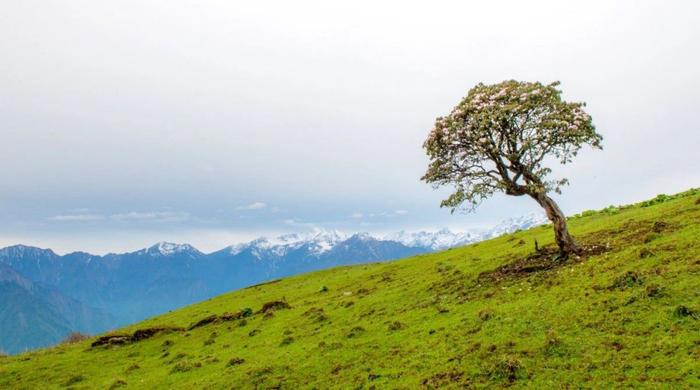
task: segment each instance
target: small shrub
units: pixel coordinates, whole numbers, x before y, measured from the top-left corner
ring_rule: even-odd
[[[662,203],[663,203],[672,199],[674,198],[665,194],[659,194],[654,198],[650,200],[642,202],[640,203],[641,207],[647,207]]]
[[[612,342],[607,344],[609,348],[610,348],[616,351],[617,352],[622,351],[620,350],[624,349],[624,345],[619,341],[614,341]]]
[[[657,284],[653,284],[646,287],[645,293],[647,297],[654,298],[661,296],[663,292],[663,288]]]
[[[494,365],[491,371],[491,376],[493,379],[506,380],[510,382],[513,382],[523,376],[522,373],[523,369],[522,364],[518,359],[511,357],[504,357],[495,364]]]
[[[211,364],[216,363],[220,361],[216,356],[211,356],[211,355],[204,358],[204,362]]]
[[[133,363],[125,369],[125,372],[128,373],[141,368],[140,367],[138,364],[134,363]]]
[[[286,337],[280,342],[280,346],[285,346],[290,344],[294,342],[294,338],[290,336],[291,337]]]
[[[628,272],[618,277],[613,281],[612,288],[624,289],[633,287],[638,285],[642,285],[644,281],[642,276],[636,272],[632,271],[628,271]]]
[[[484,309],[480,311],[479,310],[478,316],[481,321],[486,321],[492,318],[493,316],[493,311],[489,309]]]
[[[127,382],[121,379],[118,379],[114,381],[109,388],[111,390],[111,389],[115,389],[121,387],[123,387],[127,385]]]
[[[644,238],[644,243],[649,243],[661,237],[662,236],[658,233],[648,233]]]
[[[582,218],[583,217],[587,217],[592,216],[596,214],[597,214],[597,212],[593,210],[585,210],[580,214]]]
[[[168,339],[167,339],[163,341],[162,346],[163,347],[169,347],[173,345],[175,343],[172,340]]]
[[[391,331],[397,331],[405,328],[405,325],[402,323],[398,321],[394,321],[389,324],[388,329]]]
[[[173,373],[178,373],[191,371],[192,369],[201,367],[201,363],[200,362],[196,362],[192,363],[191,361],[185,360],[181,361],[174,365],[170,372]]]
[[[210,315],[192,324],[188,327],[188,330],[190,330],[203,326],[216,322],[219,318],[217,315]]]
[[[669,228],[669,224],[665,222],[661,221],[656,221],[652,226],[652,231],[655,233],[660,233],[664,231],[665,229]]]
[[[286,302],[282,301],[272,301],[264,304],[260,310],[259,309],[258,313],[268,313],[279,310],[284,309],[291,309],[290,305]]]
[[[91,337],[87,334],[86,334],[79,332],[72,332],[65,338],[61,341],[61,344],[71,344],[79,342],[85,340],[89,339]]]
[[[231,358],[227,364],[228,367],[240,365],[244,363],[245,361],[244,359],[236,357],[232,358]]]
[[[674,311],[674,317],[680,318],[689,317],[695,317],[695,312],[689,308],[683,305],[679,305]]]
[[[611,205],[601,210],[601,213],[604,214],[609,215],[613,215],[619,213],[620,209],[618,207]]]
[[[566,354],[563,343],[556,332],[552,330],[547,332],[545,344],[544,349],[546,355],[551,356],[558,356],[560,357]]]
[[[360,326],[356,326],[351,329],[346,336],[348,338],[352,338],[356,337],[365,332],[365,330],[364,328]]]
[[[78,383],[83,381],[86,378],[82,375],[73,375],[65,382],[65,386],[71,386]]]
[[[315,308],[315,307],[308,310],[303,314],[313,322],[317,322],[318,323],[323,322],[328,320],[328,316],[325,313],[324,309],[320,308]]]
[[[647,248],[642,248],[639,252],[639,257],[642,259],[652,257],[654,256],[654,253],[650,250]]]
[[[208,346],[213,344],[215,343],[215,339],[211,338],[208,339],[203,342],[203,343],[204,346]]]
[[[320,293],[324,293],[329,291],[328,287],[326,286],[322,286],[319,290]]]

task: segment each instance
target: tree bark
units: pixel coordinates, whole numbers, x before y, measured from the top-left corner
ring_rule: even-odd
[[[568,230],[566,218],[554,200],[549,197],[544,193],[536,193],[531,195],[545,211],[548,218],[552,223],[555,235],[555,239],[560,251],[560,257],[565,258],[572,254],[576,254],[580,253],[580,249],[571,235]]]

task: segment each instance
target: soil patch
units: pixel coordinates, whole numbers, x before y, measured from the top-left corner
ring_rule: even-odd
[[[456,384],[463,385],[467,384],[463,381],[464,372],[458,371],[453,369],[452,371],[438,373],[428,378],[423,379],[421,382],[422,388],[431,389],[455,386]]]
[[[604,245],[581,245],[581,254],[571,256],[565,260],[558,259],[558,248],[551,246],[545,247],[536,252],[531,254],[524,258],[519,258],[514,260],[509,263],[492,270],[481,273],[478,278],[479,281],[488,281],[497,282],[503,280],[521,278],[536,273],[550,270],[584,261],[588,258],[609,251],[611,248]]]
[[[112,334],[99,337],[90,346],[95,347],[105,345],[123,345],[141,341],[152,337],[160,333],[180,332],[185,330],[184,328],[178,327],[153,327],[149,328],[139,329],[132,334]]]
[[[290,305],[286,302],[282,301],[271,301],[273,302],[268,302],[264,304],[260,310],[256,313],[266,313],[275,311],[283,309],[291,309]]]
[[[245,318],[251,316],[253,313],[252,309],[246,308],[236,313],[229,313],[227,312],[220,315],[211,315],[200,320],[194,323],[187,328],[190,330],[213,323],[217,323],[236,320]]]

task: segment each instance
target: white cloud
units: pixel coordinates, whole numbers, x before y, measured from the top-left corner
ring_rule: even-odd
[[[91,214],[76,214],[72,215],[59,215],[47,218],[52,221],[63,222],[78,222],[95,221],[104,219],[103,215]]]
[[[371,213],[367,214],[367,217],[372,218],[393,218],[409,214],[407,210],[400,209],[398,210],[390,211],[386,211],[375,213]],[[354,215],[359,214],[361,218],[364,215],[357,213],[353,214],[353,218],[357,218]]]
[[[311,222],[305,222],[293,219],[286,219],[282,221],[285,225],[291,226],[297,228],[301,228],[313,230],[317,230],[321,228],[318,224]]]
[[[361,213],[357,212],[351,215],[351,218],[358,219],[362,218],[365,216]]]
[[[267,204],[263,202],[255,202],[246,206],[242,206],[235,208],[238,210],[259,210],[267,208]]]
[[[121,222],[174,222],[187,220],[190,216],[186,213],[174,212],[139,212],[134,211],[130,212],[110,215],[110,219]]]

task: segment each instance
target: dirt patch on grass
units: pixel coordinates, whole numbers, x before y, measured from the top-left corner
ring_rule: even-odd
[[[656,233],[661,233],[666,230],[667,230],[672,226],[666,222],[662,221],[656,221],[652,226],[651,230]]]
[[[346,335],[347,338],[353,338],[357,337],[362,334],[365,333],[365,329],[364,328],[360,326],[355,326],[357,327],[353,327]]]
[[[312,308],[306,311],[303,315],[303,316],[308,318],[313,322],[318,322],[316,323],[327,321],[328,317],[325,313],[324,309],[312,307]]]
[[[454,386],[464,385],[468,384],[464,380],[464,372],[455,370],[450,371],[438,373],[428,378],[423,379],[421,382],[422,388],[427,389],[435,389]]]
[[[141,341],[152,337],[160,333],[182,332],[185,328],[177,327],[153,327],[149,328],[137,329],[133,334],[111,334],[99,337],[90,346],[95,347],[106,345],[123,345]]]
[[[282,301],[272,301],[264,304],[260,310],[256,313],[270,313],[278,310],[285,309],[291,309],[290,305],[286,302]]]
[[[190,330],[207,325],[215,323],[219,323],[228,321],[232,321],[242,319],[253,315],[253,311],[249,308],[245,308],[238,312],[234,313],[229,313],[227,312],[220,315],[211,315],[204,318],[192,324],[187,329]]]
[[[493,270],[481,273],[477,279],[481,282],[498,282],[504,280],[521,278],[532,274],[556,269],[565,266],[585,261],[587,258],[601,254],[610,250],[610,247],[603,245],[582,245],[580,255],[571,256],[565,260],[558,259],[558,249],[553,246],[547,246],[531,254],[524,258],[518,258]]]

